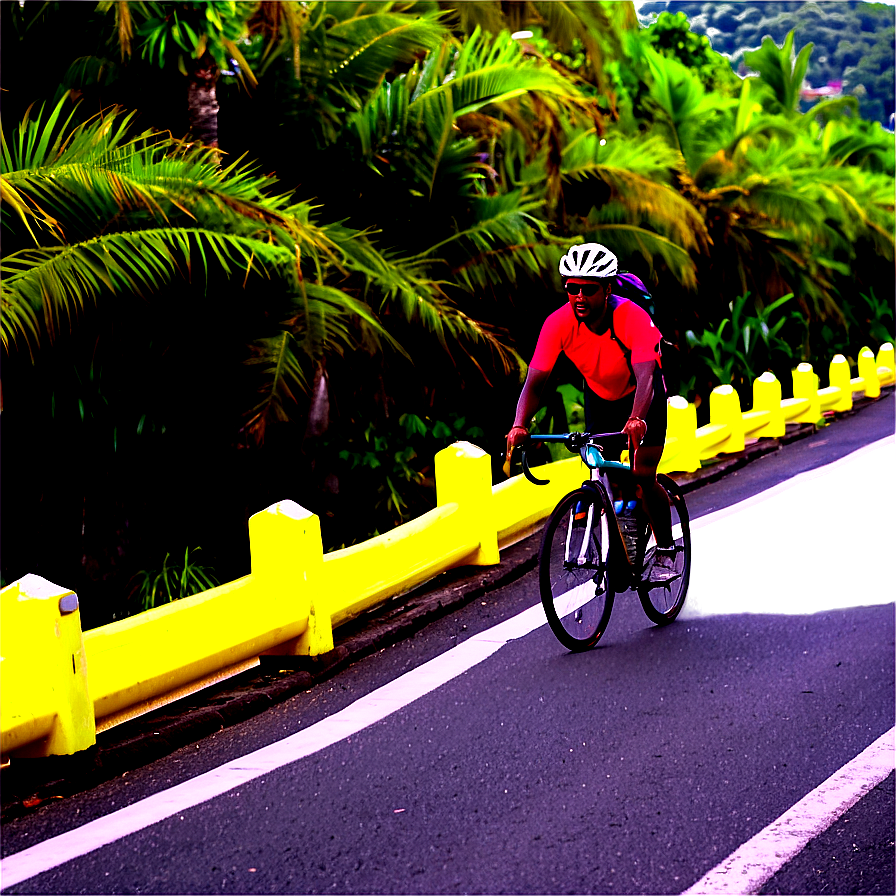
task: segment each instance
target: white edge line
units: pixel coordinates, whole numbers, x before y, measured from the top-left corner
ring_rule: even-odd
[[[62,834],[37,844],[0,860],[0,886],[9,887],[80,857],[167,818],[203,803],[272,771],[326,748],[392,714],[482,662],[510,641],[523,637],[547,622],[540,603],[476,635],[363,697],[336,713],[284,739]]]
[[[733,853],[687,890],[683,894],[756,894],[775,873],[802,850],[812,839],[827,829],[851,807],[894,771],[894,734],[896,728],[891,728],[862,752]]]
[[[850,463],[855,460],[857,455],[884,449],[896,445],[896,436],[889,436],[863,446],[826,464],[801,472],[743,500],[689,520],[691,530],[695,530],[754,505],[763,503],[781,492],[789,490],[804,481],[826,476],[834,466]]]

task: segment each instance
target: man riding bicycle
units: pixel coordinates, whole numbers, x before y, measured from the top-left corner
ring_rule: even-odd
[[[586,431],[593,432],[624,431],[633,443],[632,473],[658,545],[651,580],[665,581],[676,577],[670,507],[663,489],[655,478],[665,442],[667,417],[665,384],[662,373],[660,346],[661,335],[648,313],[635,303],[612,294],[618,271],[618,259],[609,249],[595,242],[572,246],[560,261],[559,269],[569,302],[549,315],[541,330],[516,409],[514,424],[507,436],[507,455],[529,435],[527,424],[540,406],[541,393],[562,350],[583,376]],[[618,458],[618,452],[604,452],[608,459]]]

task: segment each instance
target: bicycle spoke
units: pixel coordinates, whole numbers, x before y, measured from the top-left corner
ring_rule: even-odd
[[[667,624],[677,617],[685,601],[689,581],[691,550],[689,521],[685,501],[672,480],[661,476],[657,478],[672,497],[671,505],[673,540],[676,551],[674,558],[674,570],[677,577],[663,581],[652,581],[651,578],[656,548],[656,541],[651,534],[644,556],[642,582],[638,588],[639,597],[646,614],[651,621],[661,625]]]
[[[593,646],[604,631],[612,608],[612,594],[608,585],[607,552],[607,525],[602,498],[594,489],[582,489],[563,500],[548,520],[540,554],[540,579],[542,598],[548,621],[561,643],[574,650]]]

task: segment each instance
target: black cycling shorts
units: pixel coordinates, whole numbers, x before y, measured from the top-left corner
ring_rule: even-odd
[[[621,431],[632,414],[635,391],[620,399],[613,401],[603,399],[591,390],[586,383],[584,387],[584,405],[586,428],[587,432],[612,432]],[[667,392],[661,368],[656,364],[653,377],[654,393],[646,418],[647,430],[642,445],[660,447],[665,444],[667,423]],[[604,455],[607,460],[618,460],[623,447],[605,450]]]

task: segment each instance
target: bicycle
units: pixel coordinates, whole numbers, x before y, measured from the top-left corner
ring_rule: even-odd
[[[635,488],[629,465],[603,458],[604,447],[628,436],[624,433],[569,433],[549,435],[531,434],[522,445],[521,460],[524,475],[537,486],[549,483],[532,475],[525,450],[535,442],[561,442],[573,453],[579,453],[592,476],[558,502],[545,525],[539,556],[539,587],[548,622],[559,641],[572,652],[592,648],[606,631],[616,594],[635,588],[647,618],[659,626],[669,625],[679,614],[686,598],[691,565],[691,543],[688,510],[680,489],[670,477],[659,473],[656,478],[667,494],[671,508],[677,577],[665,582],[649,582],[656,543],[642,503],[634,500]],[[632,516],[623,512],[626,505],[633,510]]]

